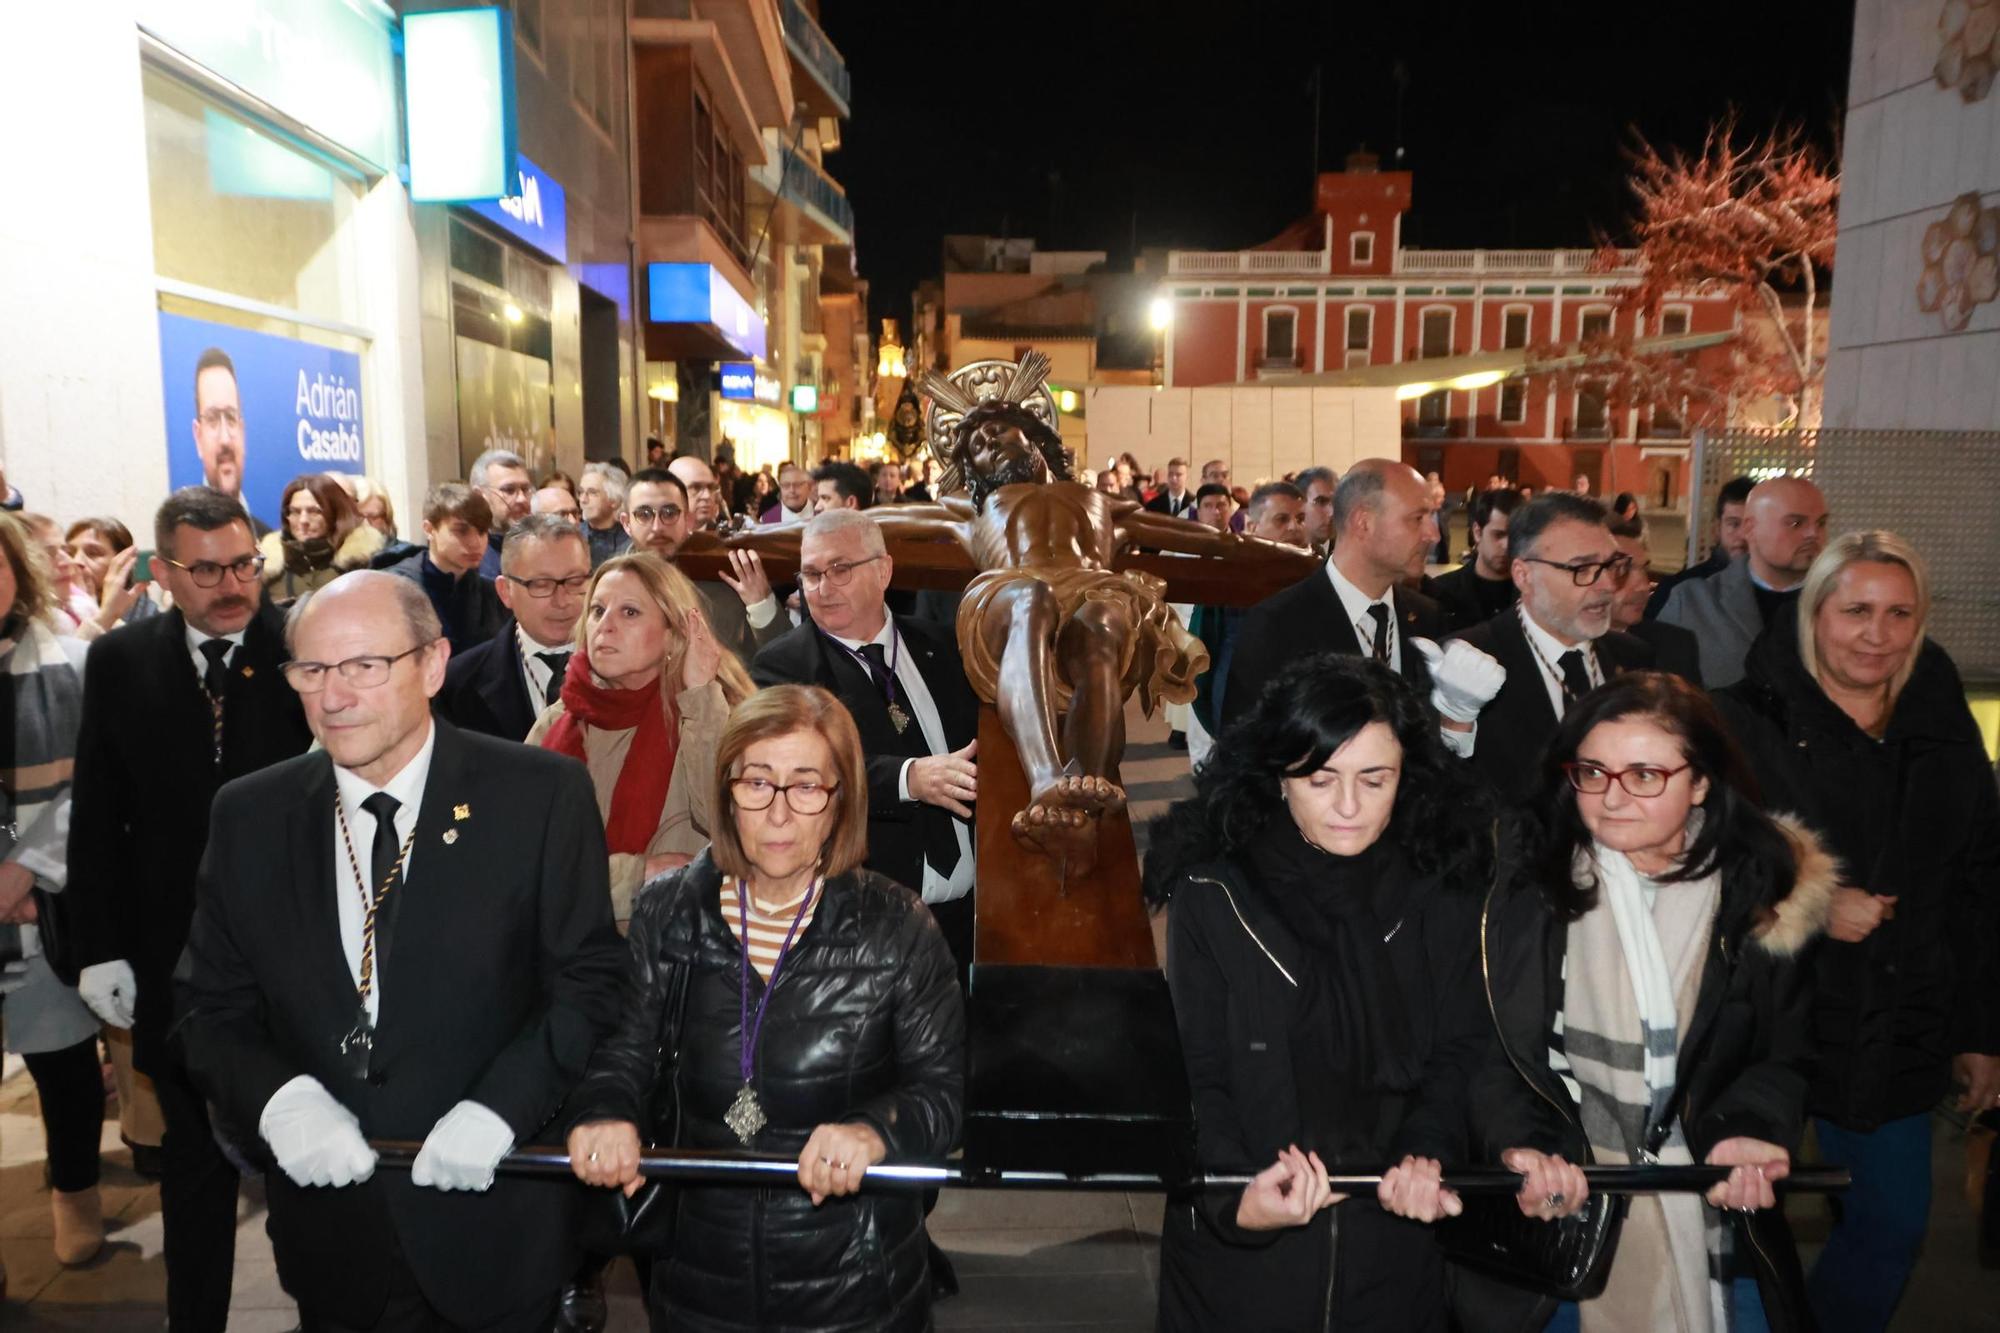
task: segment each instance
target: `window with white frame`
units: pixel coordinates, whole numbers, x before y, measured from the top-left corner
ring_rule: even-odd
[[[1527,348],[1529,340],[1531,310],[1527,307],[1506,307],[1502,314],[1502,348],[1507,349]]]
[[[1272,307],[1263,311],[1263,359],[1266,364],[1296,365],[1296,333],[1297,311],[1290,307]]]
[[[1581,313],[1579,329],[1580,339],[1586,341],[1608,337],[1611,331],[1612,321],[1611,311],[1607,308],[1588,308]]]
[[[1369,365],[1372,336],[1372,308],[1364,306],[1348,307],[1345,318],[1345,365],[1349,367]]]
[[[1509,379],[1500,384],[1499,403],[1499,420],[1508,424],[1520,424],[1526,421],[1526,406],[1525,383],[1519,379]]]
[[[1603,436],[1609,433],[1608,387],[1601,381],[1585,380],[1578,383],[1575,416],[1575,433],[1581,436]]]
[[[1660,314],[1660,335],[1669,337],[1685,335],[1689,331],[1691,315],[1689,307],[1665,307]]]
[[[1452,355],[1452,347],[1455,312],[1447,307],[1422,311],[1420,326],[1420,357],[1427,358],[1446,357]]]
[[[1449,402],[1449,392],[1445,390],[1438,390],[1422,396],[1419,400],[1418,422],[1420,427],[1434,430],[1443,428],[1448,424]]]
[[[1364,265],[1373,263],[1374,237],[1373,232],[1357,232],[1350,235],[1350,259],[1354,265]]]

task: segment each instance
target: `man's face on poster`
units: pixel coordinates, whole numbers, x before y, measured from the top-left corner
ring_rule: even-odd
[[[240,496],[242,483],[244,430],[238,387],[233,371],[227,366],[210,366],[197,375],[195,413],[193,428],[196,446],[202,462],[205,482],[210,487],[232,497]]]

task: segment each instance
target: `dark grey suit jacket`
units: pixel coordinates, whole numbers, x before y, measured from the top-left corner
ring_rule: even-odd
[[[1674,589],[1658,619],[1662,623],[1679,626],[1695,635],[1699,649],[1701,678],[1711,690],[1724,687],[1744,678],[1747,653],[1764,628],[1750,575],[1747,555],[1707,578],[1684,581]]]

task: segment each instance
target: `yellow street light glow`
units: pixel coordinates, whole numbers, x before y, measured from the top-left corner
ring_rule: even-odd
[[[1154,330],[1166,330],[1173,322],[1173,307],[1171,301],[1164,297],[1156,297],[1150,302],[1149,314],[1151,326]]]
[[[1420,398],[1436,390],[1438,386],[1433,382],[1425,381],[1399,385],[1396,390],[1396,396],[1399,401],[1408,401]]]
[[[518,305],[510,302],[504,305],[503,310],[504,317],[508,323],[518,325],[524,321],[524,313]]]
[[[1504,371],[1492,370],[1472,373],[1456,377],[1447,383],[1450,388],[1461,390],[1476,390],[1496,384],[1506,377]]]
[[[1056,391],[1057,405],[1062,413],[1075,413],[1078,401],[1076,392],[1070,389],[1061,389]]]

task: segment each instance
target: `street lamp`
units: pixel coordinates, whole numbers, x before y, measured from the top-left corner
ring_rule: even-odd
[[[1173,307],[1171,301],[1163,296],[1157,296],[1150,301],[1149,314],[1151,327],[1156,331],[1163,331],[1171,326],[1173,319]]]

